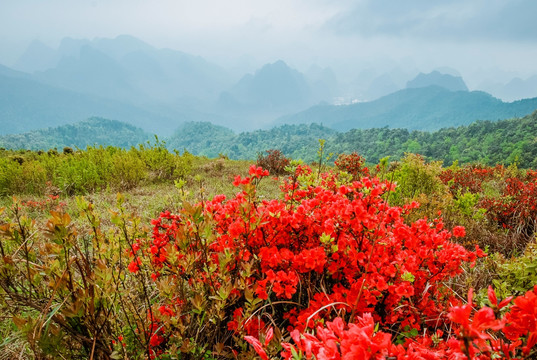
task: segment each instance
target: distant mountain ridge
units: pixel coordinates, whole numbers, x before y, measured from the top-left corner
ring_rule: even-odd
[[[494,95],[511,101],[522,98],[526,98],[530,96],[534,96],[537,92],[537,75],[534,75],[526,79],[522,79],[519,77],[515,77],[505,84],[495,83],[481,84],[481,86]]]
[[[220,91],[231,83],[223,69],[199,57],[168,49],[156,49],[140,40],[130,36],[119,36],[114,39],[97,39],[93,40],[65,38],[57,49],[52,49],[38,42],[32,43],[25,54],[21,57],[19,66],[33,73],[23,72],[0,65],[0,135],[24,132],[71,123],[94,116],[117,119],[135,125],[153,133],[169,134],[182,123],[190,121],[208,121],[232,123],[234,118],[211,113],[207,102],[216,98]]]
[[[43,82],[71,90],[98,95],[129,102],[171,101],[184,97],[199,97],[216,99],[218,93],[232,83],[224,69],[201,58],[178,51],[167,49],[157,49],[138,39],[125,34],[112,39],[98,38],[94,40],[64,38],[55,53],[56,62],[54,66],[40,71],[36,70],[46,66],[36,61],[34,75]],[[29,51],[37,52],[39,50],[31,47]]]
[[[479,119],[495,120],[528,114],[536,108],[534,99],[527,99],[511,103],[504,103],[482,92],[468,91],[465,83],[455,69],[441,68],[428,74],[419,74],[417,69],[396,67],[386,73],[378,73],[373,69],[364,69],[360,75],[346,84],[340,84],[332,69],[312,65],[308,71],[301,72],[281,60],[263,65],[240,78],[237,72],[233,73],[201,57],[170,49],[158,49],[133,36],[121,35],[113,39],[97,38],[92,40],[64,38],[57,49],[53,49],[35,40],[15,65],[19,71],[0,65],[0,134],[16,133],[65,124],[96,116],[124,121],[159,135],[172,133],[179,125],[189,122],[208,122],[229,127],[236,132],[267,128],[288,122],[292,124],[317,122],[339,130],[384,126],[426,130],[466,124]],[[537,76],[526,80],[514,79],[504,87],[512,94],[517,88],[523,93],[532,93]],[[353,105],[332,106],[328,104],[349,104]],[[368,99],[377,99],[373,101],[354,103]]]
[[[20,93],[10,94],[16,100],[3,112],[10,114],[0,120],[13,123],[8,129],[0,130],[0,134],[32,130],[74,121],[91,116],[103,116],[133,123],[137,126],[141,125],[123,114],[107,111],[105,106],[98,106],[99,101],[121,103],[120,107],[140,110],[147,122],[142,128],[155,132],[171,132],[181,123],[192,121],[209,121],[229,126],[237,130],[251,129],[269,125],[279,116],[305,109],[323,99],[330,99],[330,92],[325,86],[336,87],[334,75],[325,69],[315,73],[315,81],[307,79],[304,75],[281,61],[265,65],[252,75],[246,75],[238,82],[223,68],[200,57],[169,49],[158,49],[132,36],[122,35],[113,39],[97,38],[93,40],[64,38],[57,49],[53,49],[37,41],[33,42],[19,60],[16,67],[27,72],[24,78],[34,82],[35,87],[25,84],[30,94],[38,92],[48,86],[52,88],[46,102],[38,99],[34,105]],[[94,109],[90,113],[75,109],[64,111],[71,106],[62,103],[61,98],[52,99],[50,94],[62,92],[70,100],[75,92],[79,109]],[[7,68],[0,70],[1,75],[20,78],[21,73]],[[15,106],[24,102],[30,105],[30,109]],[[71,118],[63,120],[69,112],[73,112]],[[37,114],[42,111],[46,107],[40,120]],[[58,114],[52,114],[52,109],[58,109]],[[4,82],[13,83],[13,79]]]
[[[33,40],[23,54],[19,58],[13,66],[14,69],[29,73],[33,73],[36,71],[43,71],[51,68],[55,66],[59,60],[59,56],[55,50],[49,47],[38,40]]]
[[[447,127],[467,125],[477,120],[496,120],[523,116],[531,113],[537,109],[537,98],[526,99],[510,103],[506,103],[486,93],[477,91],[468,92],[460,91],[453,92],[438,86],[428,86],[401,90],[373,101],[340,106],[328,105],[315,106],[305,111],[282,117],[276,121],[280,124],[320,123],[340,131],[346,131],[354,128],[361,129],[386,127],[393,128],[403,128],[411,130],[424,130],[431,131]]]
[[[278,108],[294,108],[302,106],[307,103],[311,94],[306,80],[304,76],[296,70],[292,69],[284,62],[280,60],[264,66],[253,74],[246,75],[235,85],[230,89],[229,94],[234,97],[237,101],[249,107]]]
[[[98,116],[122,120],[151,132],[164,133],[167,129],[174,130],[180,122],[166,116],[159,115],[133,105],[88,94],[79,93],[47,85],[23,76],[17,77],[7,76],[0,74],[0,135],[19,133],[67,124],[86,119],[93,116]]]
[[[9,87],[15,88],[5,97],[0,98],[0,135],[34,130],[49,126],[55,126],[80,120],[93,116],[99,116],[121,120],[155,133],[171,133],[179,124],[190,121],[212,121],[233,124],[234,118],[212,113],[210,104],[216,100],[220,92],[230,86],[233,80],[223,68],[200,57],[169,49],[158,49],[132,36],[124,35],[111,39],[98,38],[93,40],[64,38],[57,49],[52,49],[36,41],[30,45],[27,51],[19,60],[17,67],[26,73],[0,66],[0,95],[9,92]]]

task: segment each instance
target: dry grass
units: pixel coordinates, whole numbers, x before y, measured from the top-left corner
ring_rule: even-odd
[[[122,193],[125,197],[127,209],[136,214],[146,221],[156,217],[164,210],[174,211],[181,207],[181,203],[184,199],[190,202],[212,199],[216,194],[223,194],[230,198],[240,190],[231,184],[237,175],[248,176],[248,168],[255,162],[247,161],[237,161],[219,158],[219,159],[196,158],[192,172],[187,178],[186,183],[182,189],[177,188],[173,182],[163,182],[138,186]],[[84,195],[87,200],[93,203],[99,214],[108,213],[109,209],[114,209],[117,202],[117,192],[105,189],[101,191]],[[258,188],[258,194],[260,198],[279,198],[280,178],[269,177],[262,180]],[[65,209],[69,214],[77,214],[76,196],[58,199],[66,204]],[[23,201],[42,201],[47,197],[23,196],[17,196]],[[0,201],[0,207],[8,207],[12,202],[12,197],[2,197]],[[33,216],[40,217],[48,215],[46,211],[34,211]]]

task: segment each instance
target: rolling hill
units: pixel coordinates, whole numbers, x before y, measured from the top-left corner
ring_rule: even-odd
[[[176,131],[174,135],[167,139],[167,145],[169,149],[186,150],[196,155],[201,155],[211,157],[216,157],[222,154],[234,159],[256,159],[258,154],[270,149],[279,149],[289,156],[309,161],[314,159],[318,146],[318,139],[335,136],[336,131],[316,124],[285,125],[267,130],[259,130],[237,134],[227,128],[207,123],[187,123]]]
[[[478,121],[466,126],[444,128],[434,132],[403,129],[377,128],[365,129],[355,129],[345,132],[340,132],[315,124],[285,125],[266,130],[235,134],[228,129],[208,124],[189,123],[168,140],[168,146],[180,150],[186,149],[192,153],[214,157],[223,154],[235,159],[255,159],[258,154],[270,149],[280,149],[286,156],[307,161],[317,160],[318,139],[326,139],[325,154],[335,154],[357,152],[366,158],[369,162],[376,163],[383,157],[389,156],[394,160],[400,159],[407,152],[418,153],[430,160],[440,160],[449,165],[456,160],[462,163],[480,162],[487,165],[516,163],[525,168],[537,168],[537,110],[529,116],[497,121]]]
[[[47,150],[53,148],[63,149],[63,147],[82,148],[93,145],[114,146],[126,148],[132,146],[143,143],[152,138],[150,134],[141,129],[122,122],[94,117],[76,123],[19,134],[0,136],[0,147],[13,149]]]

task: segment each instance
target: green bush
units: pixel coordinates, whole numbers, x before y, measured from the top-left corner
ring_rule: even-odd
[[[192,170],[193,156],[187,152],[182,155],[177,152],[170,153],[157,138],[157,143],[153,145],[149,144],[127,150],[115,147],[89,147],[85,150],[65,151],[61,154],[56,151],[41,152],[21,152],[3,151],[0,155],[0,196],[6,196],[18,194],[44,195],[52,189],[67,196],[90,193],[105,188],[121,191],[127,190],[139,185],[147,183],[169,181],[186,178]]]

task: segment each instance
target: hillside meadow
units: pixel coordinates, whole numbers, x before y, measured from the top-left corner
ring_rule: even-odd
[[[453,164],[448,166],[408,153],[395,162],[385,158],[371,164],[352,151],[330,158],[322,140],[315,159],[309,163],[291,159],[275,149],[259,156],[256,162],[194,156],[187,152],[171,152],[160,142],[124,149],[111,146],[43,151],[0,151],[0,358],[71,359],[411,359],[534,359],[537,355],[537,276],[535,234],[537,214],[537,171],[512,165]]]

